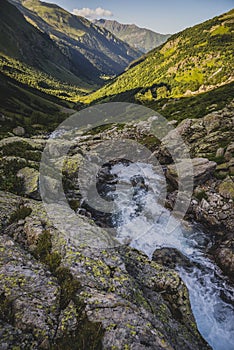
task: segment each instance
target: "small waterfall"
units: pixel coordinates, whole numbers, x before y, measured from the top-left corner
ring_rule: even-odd
[[[200,332],[214,350],[234,350],[234,289],[231,287],[216,265],[207,257],[206,252],[211,244],[207,238],[206,234],[199,228],[185,223],[178,225],[175,218],[176,229],[169,235],[166,230],[166,225],[171,214],[170,211],[164,208],[163,203],[162,193],[165,193],[165,183],[162,178],[151,165],[142,163],[134,164],[119,164],[112,166],[111,173],[118,178],[118,184],[113,198],[119,210],[119,214],[113,217],[114,224],[117,228],[117,238],[122,243],[128,243],[133,247],[146,253],[150,259],[154,251],[160,248],[167,247],[176,248],[188,258],[192,264],[191,268],[177,267],[181,277],[187,286],[189,291],[192,309]]]

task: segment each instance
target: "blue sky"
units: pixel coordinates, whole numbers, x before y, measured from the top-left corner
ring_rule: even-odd
[[[161,33],[175,33],[187,27],[195,25],[222,13],[226,12],[234,7],[234,0],[135,0],[131,1],[123,0],[103,0],[99,1],[95,0],[43,0],[45,1],[57,4],[71,12],[75,9],[80,10],[86,8],[80,12],[76,13],[89,14],[89,16],[94,17],[96,12],[106,14],[106,16],[100,16],[108,18],[114,19],[122,23],[133,23],[139,26],[148,28]],[[99,8],[94,14],[92,12],[98,8]]]

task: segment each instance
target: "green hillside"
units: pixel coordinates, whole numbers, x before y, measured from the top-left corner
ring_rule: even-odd
[[[91,87],[87,77],[84,73],[80,63],[75,65],[69,57],[63,52],[59,48],[54,41],[51,40],[49,36],[33,26],[25,20],[25,18],[17,8],[5,0],[0,0],[0,54],[16,59],[45,73],[52,76],[61,81],[65,81],[71,84],[75,84],[81,87]],[[96,72],[97,77],[100,72]],[[97,78],[99,82],[100,85],[100,79]]]
[[[88,103],[105,99],[105,101],[116,99],[116,95],[123,96],[124,100],[129,99],[145,103],[155,102],[161,99],[181,98],[186,96],[190,97],[197,94],[207,92],[229,83],[233,81],[233,66],[234,62],[233,58],[234,44],[234,9],[230,12],[183,31],[172,36],[165,44],[151,52],[132,64],[127,71],[99,90],[82,100]]]
[[[13,0],[11,2],[15,4],[29,22],[42,31],[48,34],[51,39],[56,42],[58,46],[70,59],[73,66],[79,65],[82,69],[82,71],[91,81],[100,79],[100,77],[111,76],[121,73],[130,63],[141,55],[139,51],[132,48],[127,44],[113,36],[110,32],[103,28],[99,28],[83,17],[79,17],[68,12],[57,5],[38,1],[40,0],[23,0],[19,1]]]
[[[74,105],[55,97],[46,94],[17,81],[1,73],[0,74],[0,139],[6,136],[15,128],[19,126],[24,127],[26,134],[30,135],[52,131],[63,120],[67,117],[70,110]]]
[[[168,34],[161,34],[145,28],[141,28],[133,24],[122,24],[116,21],[103,19],[98,20],[93,21],[97,26],[104,27],[120,39],[126,42],[131,46],[139,50],[143,53],[148,52],[166,42],[166,40],[172,35]]]

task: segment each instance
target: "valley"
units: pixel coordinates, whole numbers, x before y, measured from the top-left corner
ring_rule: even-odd
[[[234,294],[234,98],[233,56],[234,48],[234,9],[175,34],[165,35],[132,25],[124,25],[114,20],[100,19],[91,20],[74,14],[56,4],[32,0],[0,0],[0,280],[0,348],[8,350],[128,350],[132,349],[173,350],[233,350]]]

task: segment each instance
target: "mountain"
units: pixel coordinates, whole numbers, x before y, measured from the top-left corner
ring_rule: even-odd
[[[6,0],[0,0],[0,117],[3,115],[3,124],[0,119],[1,129],[0,136],[18,126],[24,127],[27,132],[52,129],[54,124],[66,117],[65,111],[70,113],[69,109],[80,108],[80,104],[76,104],[78,97],[91,92],[101,86],[104,82],[101,76],[122,72],[132,59],[140,56],[126,44],[116,38],[106,30],[97,27],[87,20],[72,15],[57,6],[36,1],[27,2],[27,6],[31,7],[35,6],[35,12],[24,7],[21,1],[14,1],[10,3]],[[33,129],[31,125],[38,125]],[[42,19],[43,15],[46,20]],[[108,57],[105,52],[109,53]]]
[[[130,62],[141,56],[141,53],[137,50],[132,48],[126,43],[118,39],[106,29],[98,27],[86,19],[72,14],[66,11],[57,5],[43,2],[36,0],[11,0],[24,15],[27,20],[41,31],[47,34],[55,42],[61,51],[75,63],[79,62],[82,69],[91,81],[95,78],[115,75],[123,72]]]
[[[88,78],[84,73],[79,63],[75,64],[70,58],[61,51],[54,41],[53,42],[46,33],[42,32],[27,22],[22,14],[15,7],[5,0],[0,0],[1,11],[0,14],[0,53],[12,58],[18,60],[43,72],[51,75],[58,79],[63,80],[69,83],[80,84],[82,79]],[[97,71],[95,75],[99,75]]]
[[[142,103],[156,102],[156,101],[195,96],[201,93],[208,92],[233,81],[233,64],[234,36],[234,9],[227,13],[185,30],[170,37],[167,42],[139,59],[129,66],[127,71],[99,90],[83,100],[87,103],[102,100],[109,101],[117,98],[121,99],[138,101]]]
[[[144,53],[148,52],[166,42],[166,40],[172,35],[168,34],[160,34],[145,28],[141,28],[133,24],[122,24],[116,21],[103,19],[98,20],[93,21],[97,26],[104,27],[112,33],[118,38],[126,42],[131,46],[139,50]]]
[[[79,95],[84,94],[98,86],[94,78],[92,82],[88,81],[88,77],[79,64],[73,64],[72,60],[62,52],[55,42],[45,33],[42,32],[27,22],[19,10],[14,6],[5,0],[0,0],[0,113],[0,137],[14,128],[18,126],[22,126],[28,131],[35,132],[42,129],[47,130],[53,127],[54,123],[57,123],[65,118],[67,113],[74,107],[74,103],[65,100],[73,101]],[[39,126],[33,128],[34,124]],[[99,85],[100,87],[100,80],[98,77]]]

